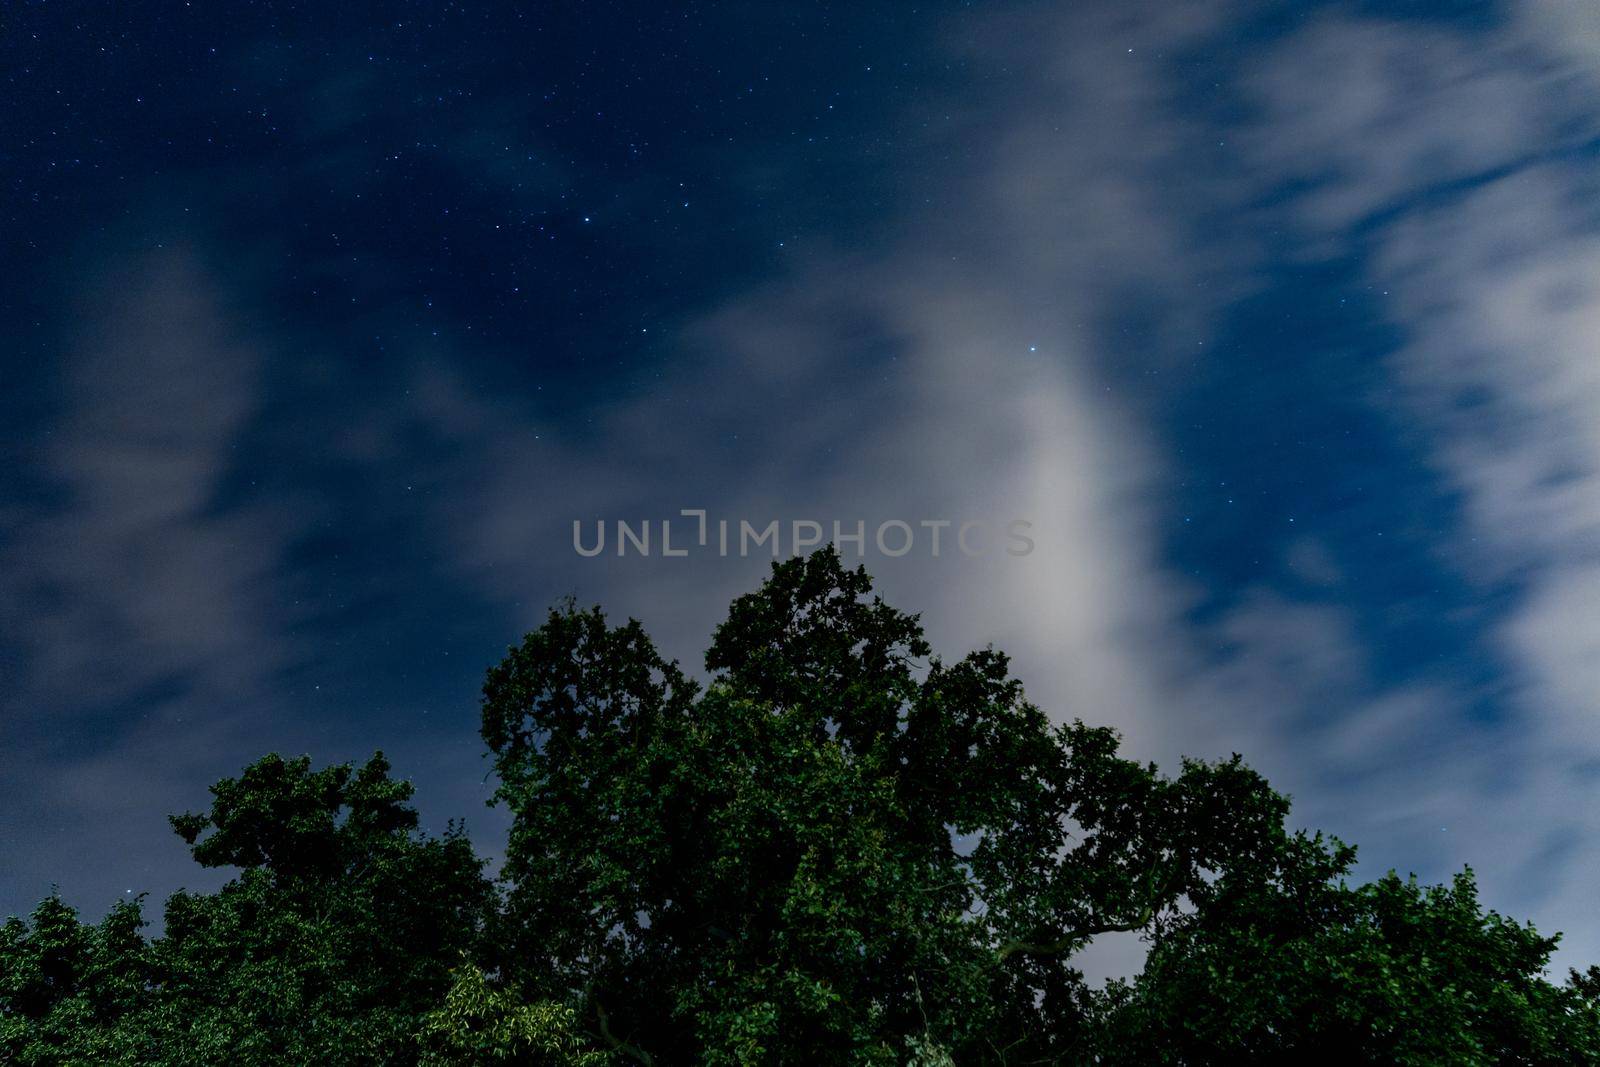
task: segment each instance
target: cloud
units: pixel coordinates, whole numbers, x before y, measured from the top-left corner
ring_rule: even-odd
[[[1461,498],[1465,523],[1441,540],[1441,550],[1483,601],[1501,605],[1491,632],[1511,669],[1505,721],[1467,729],[1419,755],[1408,790],[1384,789],[1420,813],[1472,836],[1456,852],[1483,865],[1491,899],[1535,905],[1542,927],[1567,929],[1575,957],[1593,957],[1600,938],[1586,903],[1600,859],[1584,770],[1598,756],[1600,635],[1591,606],[1600,587],[1600,262],[1590,110],[1595,84],[1592,8],[1527,3],[1494,32],[1329,18],[1283,44],[1252,80],[1262,116],[1250,140],[1266,182],[1305,181],[1289,210],[1306,246],[1334,254],[1361,253],[1373,290],[1402,341],[1387,363],[1392,385],[1380,402],[1424,430],[1437,475]]]
[[[1109,385],[1118,376],[1168,364],[1162,344],[1121,352],[1104,342],[1122,300],[1160,308],[1161,331],[1195,335],[1229,292],[1226,278],[1209,268],[1234,247],[1198,249],[1188,202],[1170,196],[1173,181],[1201,183],[1182,154],[1187,131],[1157,54],[1194,20],[1174,14],[1141,22],[1100,10],[1009,25],[984,62],[1027,71],[998,98],[930,102],[955,125],[945,143],[972,146],[945,172],[907,179],[933,195],[960,189],[960,212],[908,210],[887,248],[835,248],[798,260],[792,271],[692,317],[675,339],[677,359],[644,387],[556,423],[420,358],[408,396],[376,411],[353,434],[370,443],[436,434],[455,461],[429,473],[436,531],[485,594],[537,608],[562,586],[647,621],[673,653],[691,661],[730,598],[760,579],[762,561],[580,560],[569,546],[572,520],[674,518],[680,508],[707,507],[714,517],[822,521],[1031,520],[1040,536],[1032,557],[971,562],[954,553],[868,561],[889,594],[923,613],[948,652],[994,641],[1014,652],[1039,701],[1065,715],[1117,722],[1144,750],[1172,755],[1168,684],[1188,655],[1180,619],[1194,598],[1184,579],[1164,571],[1153,526],[1167,469],[1146,412]],[[1132,48],[1102,56],[1097,42],[1112,35]]]
[[[176,248],[106,261],[80,284],[79,328],[62,365],[60,417],[37,445],[35,475],[49,488],[39,503],[13,513],[0,567],[0,599],[9,618],[28,621],[7,639],[20,647],[19,674],[8,680],[4,711],[8,753],[0,783],[22,811],[9,825],[36,827],[47,844],[42,851],[10,841],[7,880],[25,881],[42,868],[71,888],[107,873],[81,856],[97,852],[135,882],[182,853],[156,816],[135,827],[120,818],[129,809],[175,810],[211,777],[218,751],[239,751],[240,714],[261,702],[281,671],[305,654],[292,635],[297,613],[284,561],[293,537],[310,518],[280,502],[262,503],[229,494],[235,451],[259,411],[262,354],[234,325],[194,250]]]
[[[1272,170],[1272,180],[1306,185],[1295,206],[1307,226],[1346,227],[1429,191],[1513,165],[1561,141],[1561,114],[1551,105],[1548,79],[1497,36],[1468,37],[1457,30],[1425,23],[1353,19],[1332,14],[1297,32],[1250,69],[1243,81],[1257,112],[1244,144]]]
[[[84,329],[66,366],[63,416],[42,446],[42,471],[60,505],[22,514],[8,550],[6,597],[29,606],[27,686],[36,702],[106,707],[174,685],[214,697],[255,686],[293,654],[278,634],[264,629],[285,544],[302,518],[274,506],[235,505],[225,499],[232,453],[255,413],[259,393],[257,353],[230,333],[201,268],[183,252],[168,252],[120,265],[89,284]]]

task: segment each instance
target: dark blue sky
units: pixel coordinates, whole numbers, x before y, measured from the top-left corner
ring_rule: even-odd
[[[1600,864],[1600,198],[1595,197],[1600,15],[1576,0],[1485,5],[1233,3],[339,6],[15,5],[0,32],[0,177],[0,538],[0,911],[22,911],[54,885],[90,912],[122,894],[204,884],[162,816],[204,803],[205,785],[271,748],[342,760],[382,747],[410,778],[432,823],[462,815],[494,851],[474,702],[482,670],[565,593],[641,618],[670,653],[694,663],[728,599],[761,579],[762,558],[579,556],[572,522],[676,519],[693,507],[735,522],[1030,521],[1037,549],[1023,558],[867,550],[865,563],[950,655],[991,640],[1010,650],[1033,698],[1057,716],[1117,724],[1139,756],[1244,754],[1297,799],[1296,818],[1358,842],[1365,864],[1439,878],[1470,862],[1494,906],[1566,931],[1575,957],[1600,950],[1589,894]]]

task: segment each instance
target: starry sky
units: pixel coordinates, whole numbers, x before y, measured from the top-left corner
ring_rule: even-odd
[[[0,32],[0,914],[24,911],[53,887],[93,915],[121,896],[209,886],[163,818],[205,804],[207,784],[272,749],[340,761],[382,749],[416,785],[427,825],[461,817],[488,854],[502,831],[476,729],[481,672],[563,595],[642,619],[666,651],[694,668],[729,599],[761,581],[770,555],[579,556],[572,523],[709,518],[866,523],[865,564],[950,658],[991,641],[1010,652],[1032,698],[1056,717],[1116,725],[1141,759],[1244,755],[1296,800],[1293,819],[1360,844],[1363,873],[1478,871],[1489,905],[1566,934],[1562,963],[1600,957],[1600,402],[1600,10],[1583,0],[1454,3],[1085,2],[1066,4],[965,3],[12,5]],[[1030,521],[1030,554],[881,553],[869,533],[882,521]]]

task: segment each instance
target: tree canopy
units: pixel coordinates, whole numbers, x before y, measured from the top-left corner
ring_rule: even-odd
[[[712,638],[701,682],[662,658],[637,621],[613,627],[600,610],[561,605],[487,674],[481,729],[512,824],[502,870],[491,881],[460,829],[429,838],[381,755],[358,769],[269,756],[214,787],[211,811],[172,819],[199,863],[238,872],[219,893],[174,895],[160,937],[145,938],[139,903],[123,903],[91,926],[55,897],[0,929],[0,1063],[701,1064],[1272,1064],[1298,1055],[1383,1064],[1590,1064],[1600,1062],[1600,971],[1554,983],[1545,973],[1556,940],[1481,908],[1470,871],[1437,888],[1392,876],[1352,886],[1353,847],[1285,827],[1289,802],[1239,759],[1185,762],[1172,773],[1122,757],[1113,730],[1054,719],[1028,702],[1003,653],[985,648],[948,662],[933,654],[916,619],[873,597],[869,577],[827,550],[778,563],[761,589],[737,599]],[[1116,931],[1145,938],[1150,953],[1142,974],[1096,987],[1073,964],[1093,938]]]

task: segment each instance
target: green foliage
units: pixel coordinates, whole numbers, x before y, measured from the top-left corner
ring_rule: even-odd
[[[436,839],[419,834],[409,785],[392,779],[381,755],[358,769],[269,756],[214,787],[210,811],[171,820],[199,863],[238,872],[217,894],[177,893],[167,902],[163,935],[146,940],[138,902],[123,903],[92,927],[54,896],[0,928],[0,1064],[711,1064],[1276,1064],[1292,1061],[1419,1065],[1600,1064],[1600,968],[1556,986],[1543,976],[1555,940],[1482,909],[1469,872],[1442,888],[1389,877],[1351,887],[1352,847],[1283,829],[1288,803],[1239,760],[1182,763],[1173,777],[1119,756],[1115,733],[1078,722],[1059,725],[1027,701],[1002,652],[985,648],[950,663],[933,656],[917,621],[872,597],[869,578],[827,551],[778,564],[761,590],[736,600],[708,650],[704,686],[661,658],[636,621],[612,628],[599,611],[560,607],[487,675],[482,726],[513,821],[498,889],[457,828]],[[1072,961],[1096,936],[1137,933],[1151,948],[1138,978],[1091,989]]]
[[[29,1067],[65,1064],[133,1062],[142,1042],[138,1027],[126,1024],[142,1015],[147,1005],[146,989],[155,971],[150,947],[140,933],[143,922],[137,902],[119,902],[98,926],[83,925],[73,910],[54,895],[39,903],[28,922],[12,917],[0,929],[0,1063]]]
[[[215,1051],[216,1061],[392,1063],[415,1031],[415,1019],[448,989],[450,969],[463,950],[471,951],[491,911],[492,891],[465,837],[454,831],[437,840],[417,834],[409,783],[392,780],[381,754],[357,770],[345,764],[313,772],[308,761],[267,756],[238,778],[217,784],[211,813],[172,820],[202,865],[241,867],[241,875],[213,896],[178,893],[167,903],[165,936],[158,946],[169,1018],[181,1022],[191,1046]]]
[[[425,1067],[492,1067],[499,1064],[517,1064],[526,1067],[606,1067],[614,1061],[610,1054],[595,1048],[578,1032],[574,1010],[551,1000],[523,1004],[512,990],[495,987],[475,965],[467,964],[459,969],[443,1004],[424,1015],[419,1036],[424,1050],[420,1063]]]
[[[463,951],[476,952],[495,897],[478,860],[458,831],[436,840],[417,834],[409,784],[392,780],[381,755],[357,770],[347,765],[313,771],[308,760],[269,756],[214,787],[212,810],[171,820],[202,865],[241,867],[238,876],[212,896],[178,892],[167,902],[164,936],[148,944],[140,935],[137,905],[120,905],[99,928],[84,928],[59,900],[42,903],[29,926],[12,920],[0,945],[0,1060],[31,1064],[383,1064],[413,1062],[416,1022],[450,987],[450,970]]]
[[[1315,1055],[1341,1062],[1406,1065],[1594,1064],[1600,1056],[1600,1012],[1579,983],[1557,988],[1541,976],[1556,941],[1480,907],[1470,870],[1449,886],[1425,887],[1391,875],[1359,888],[1310,880],[1241,887],[1185,921],[1182,929],[1158,943],[1139,981],[1112,989],[1104,1062],[1133,1064],[1182,1063],[1278,1064],[1296,1056]]]

